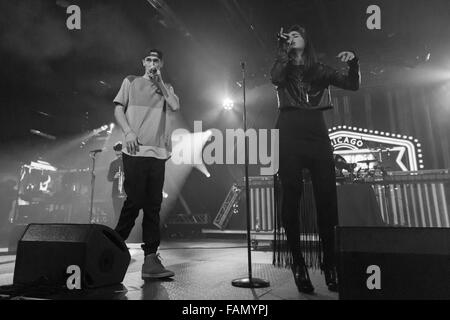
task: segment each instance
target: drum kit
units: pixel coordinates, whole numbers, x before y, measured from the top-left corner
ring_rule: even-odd
[[[370,150],[370,154],[372,155],[377,152],[379,155],[378,159],[368,159],[357,161],[354,163],[348,163],[343,156],[335,153],[334,158],[336,177],[336,183],[339,184],[354,183],[358,183],[376,180],[382,180],[387,175],[387,171],[388,167],[384,166],[381,154],[383,152],[389,152],[389,149]]]
[[[47,162],[42,160],[32,161],[28,164],[21,164],[18,180],[16,206],[14,210],[14,220],[16,224],[23,215],[28,222],[34,219],[32,222],[42,222],[41,220],[56,222],[52,219],[47,216],[51,215],[59,219],[67,213],[69,220],[76,210],[77,215],[90,222],[99,221],[99,215],[105,216],[105,213],[100,209],[98,204],[94,207],[95,173],[95,165],[96,155],[105,149],[97,149],[88,152],[93,161],[90,168],[64,168],[66,169],[57,168]],[[120,198],[125,198],[126,194],[123,187],[124,183],[124,172],[120,167],[118,189]],[[86,219],[86,212],[89,212],[89,220]],[[96,201],[95,203],[104,203],[102,202]],[[45,216],[45,220],[40,218]],[[26,213],[28,210],[31,214]]]

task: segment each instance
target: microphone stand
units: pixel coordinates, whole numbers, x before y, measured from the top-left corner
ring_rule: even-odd
[[[251,288],[262,288],[270,286],[269,282],[265,280],[257,278],[253,278],[252,273],[251,250],[251,233],[250,226],[251,222],[250,217],[250,198],[249,179],[248,174],[249,158],[248,145],[247,128],[246,105],[246,97],[245,74],[245,62],[241,62],[242,73],[243,83],[242,81],[243,95],[243,120],[245,139],[245,177],[246,199],[246,206],[247,228],[247,242],[248,264],[248,277],[236,279],[231,282],[234,287]]]
[[[89,223],[91,224],[93,220],[93,204],[94,198],[95,178],[95,174],[94,169],[95,171],[96,154],[101,151],[91,151],[90,154],[91,159],[92,157],[93,162],[91,170],[91,191],[90,206]]]
[[[12,220],[9,221],[13,224],[15,224],[18,218],[19,210],[19,205],[20,193],[22,185],[22,178],[24,173],[25,167],[24,168],[25,163],[22,163],[19,172],[17,185],[16,200],[15,207],[14,207]]]

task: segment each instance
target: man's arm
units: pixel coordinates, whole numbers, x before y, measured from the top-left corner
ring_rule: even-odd
[[[116,121],[120,126],[122,130],[125,135],[130,132],[132,131],[130,126],[129,125],[125,115],[125,110],[124,106],[120,105],[121,104],[116,104],[114,112],[115,117]]]
[[[172,111],[177,111],[180,109],[180,105],[178,96],[174,93],[174,90],[172,86],[167,87],[164,82],[161,81],[161,85],[160,87],[167,102]]]
[[[154,80],[162,92],[164,97],[172,111],[178,111],[180,108],[179,98],[177,96],[174,92],[174,90],[172,86],[167,86],[162,79],[160,70],[158,70],[158,73],[154,76]]]
[[[115,110],[114,113],[116,121],[119,124],[123,131],[125,136],[125,140],[126,146],[128,152],[133,155],[140,150],[139,149],[139,144],[138,139],[136,135],[132,130],[129,125],[125,115],[124,109],[126,108],[120,104],[116,104]]]

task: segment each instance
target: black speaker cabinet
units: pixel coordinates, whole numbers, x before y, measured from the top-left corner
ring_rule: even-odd
[[[8,246],[8,252],[11,253],[16,253],[17,251],[17,246],[20,239],[23,235],[27,227],[27,225],[19,224],[17,224],[12,226],[9,233]]]
[[[397,299],[450,299],[450,228],[413,228],[391,227],[336,227],[336,241],[338,258],[339,288],[339,299],[380,299],[384,300]]]
[[[67,270],[69,266],[78,266],[80,270],[82,288],[92,288],[121,283],[126,273],[130,260],[130,255],[126,245],[115,231],[103,225],[87,224],[29,224],[18,243],[14,277],[14,285],[42,285],[60,287],[64,287],[68,278],[71,274]]]

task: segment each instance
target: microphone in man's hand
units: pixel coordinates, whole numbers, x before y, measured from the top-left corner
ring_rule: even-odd
[[[158,70],[157,68],[154,68],[150,69],[150,74],[152,77],[156,77],[158,74]]]
[[[158,69],[154,68],[153,68],[151,69],[150,70],[150,77],[155,81],[159,82]]]

